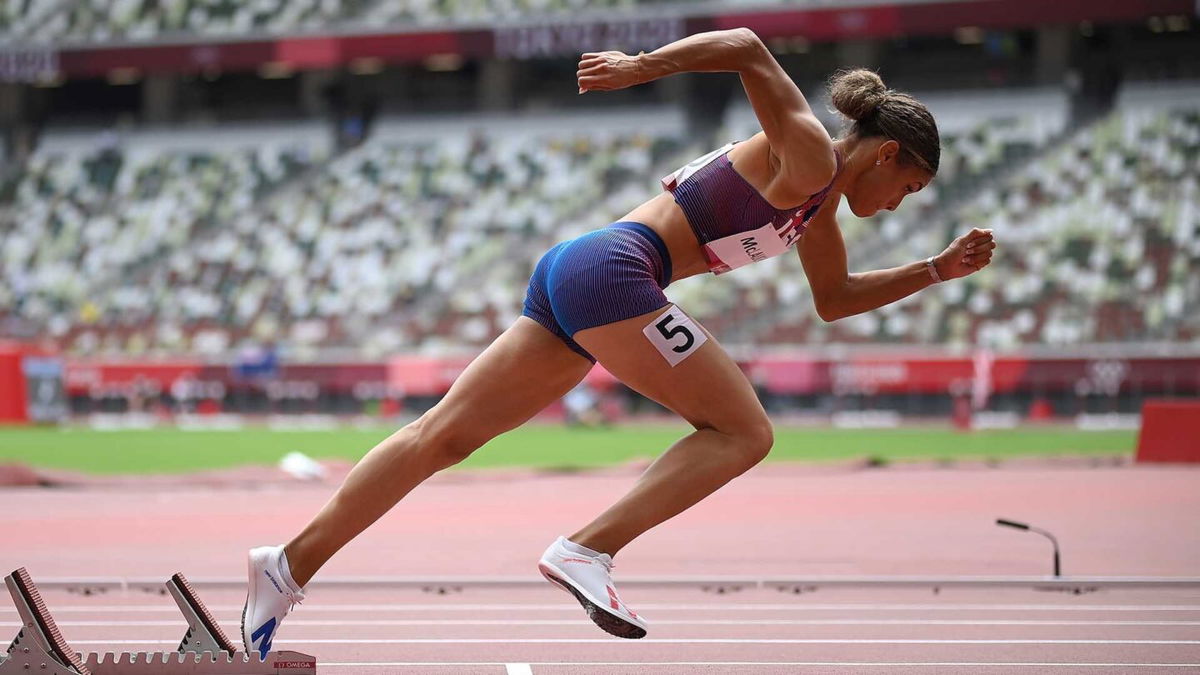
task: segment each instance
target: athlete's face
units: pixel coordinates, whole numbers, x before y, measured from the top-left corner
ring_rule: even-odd
[[[889,139],[879,144],[877,151],[868,157],[870,161],[846,194],[847,201],[853,213],[859,217],[869,217],[884,209],[894,211],[906,196],[922,189],[934,178],[929,172],[911,163],[905,161],[897,142]]]

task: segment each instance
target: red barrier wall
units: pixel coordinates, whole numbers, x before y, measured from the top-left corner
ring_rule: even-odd
[[[1177,462],[1200,463],[1200,399],[1182,400],[1171,399],[1148,401],[1143,405],[1141,429],[1139,435],[1136,457],[1137,462]]]
[[[26,401],[25,379],[21,369],[22,357],[22,352],[15,348],[0,346],[0,423],[23,423],[28,421]]]
[[[96,360],[68,361],[65,376],[65,385],[69,393],[73,395],[86,394],[91,387],[132,383],[140,379],[154,382],[165,389],[181,377],[187,375],[196,376],[204,365],[199,361],[186,360],[163,362],[107,362]]]
[[[1018,356],[999,356],[989,360],[983,380],[974,356],[923,357],[866,353],[840,358],[768,355],[740,362],[755,385],[775,394],[790,395],[837,393],[896,394],[959,394],[977,387],[992,393],[1033,392],[1040,395],[1085,390],[1103,392],[1166,392],[1178,396],[1200,395],[1200,357],[1035,359]],[[443,395],[471,360],[471,356],[437,357],[398,355],[386,361],[307,364],[280,363],[277,380],[314,383],[324,391],[349,391],[361,383],[379,383],[410,396]],[[181,376],[221,383],[228,387],[240,384],[229,364],[205,364],[197,360],[107,362],[93,359],[67,362],[66,389],[73,396],[148,380],[167,390]],[[599,365],[588,374],[588,383],[603,390],[612,388],[616,380]]]

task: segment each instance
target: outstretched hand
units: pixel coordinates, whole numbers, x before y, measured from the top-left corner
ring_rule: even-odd
[[[935,257],[934,263],[941,278],[947,280],[964,277],[979,271],[990,263],[996,244],[990,229],[973,228],[970,232],[955,239],[942,253]]]
[[[597,53],[583,53],[578,66],[577,77],[580,94],[592,90],[616,90],[642,83],[642,72],[636,56],[630,56],[618,51],[606,51]]]

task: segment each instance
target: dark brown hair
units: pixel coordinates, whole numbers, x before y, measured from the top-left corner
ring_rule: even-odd
[[[876,73],[865,68],[836,72],[829,82],[831,100],[837,111],[853,122],[849,133],[860,138],[883,137],[897,141],[903,153],[920,167],[936,175],[940,160],[940,140],[935,120],[923,104],[907,94],[888,89]]]

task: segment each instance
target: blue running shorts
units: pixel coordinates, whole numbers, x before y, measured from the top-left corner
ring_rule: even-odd
[[[530,280],[522,314],[533,319],[559,337],[573,350],[595,363],[595,359],[571,338],[578,331],[615,322],[654,311],[670,304],[662,290],[670,283],[672,270],[669,252],[659,235],[643,223],[623,221],[555,245],[540,259]]]

